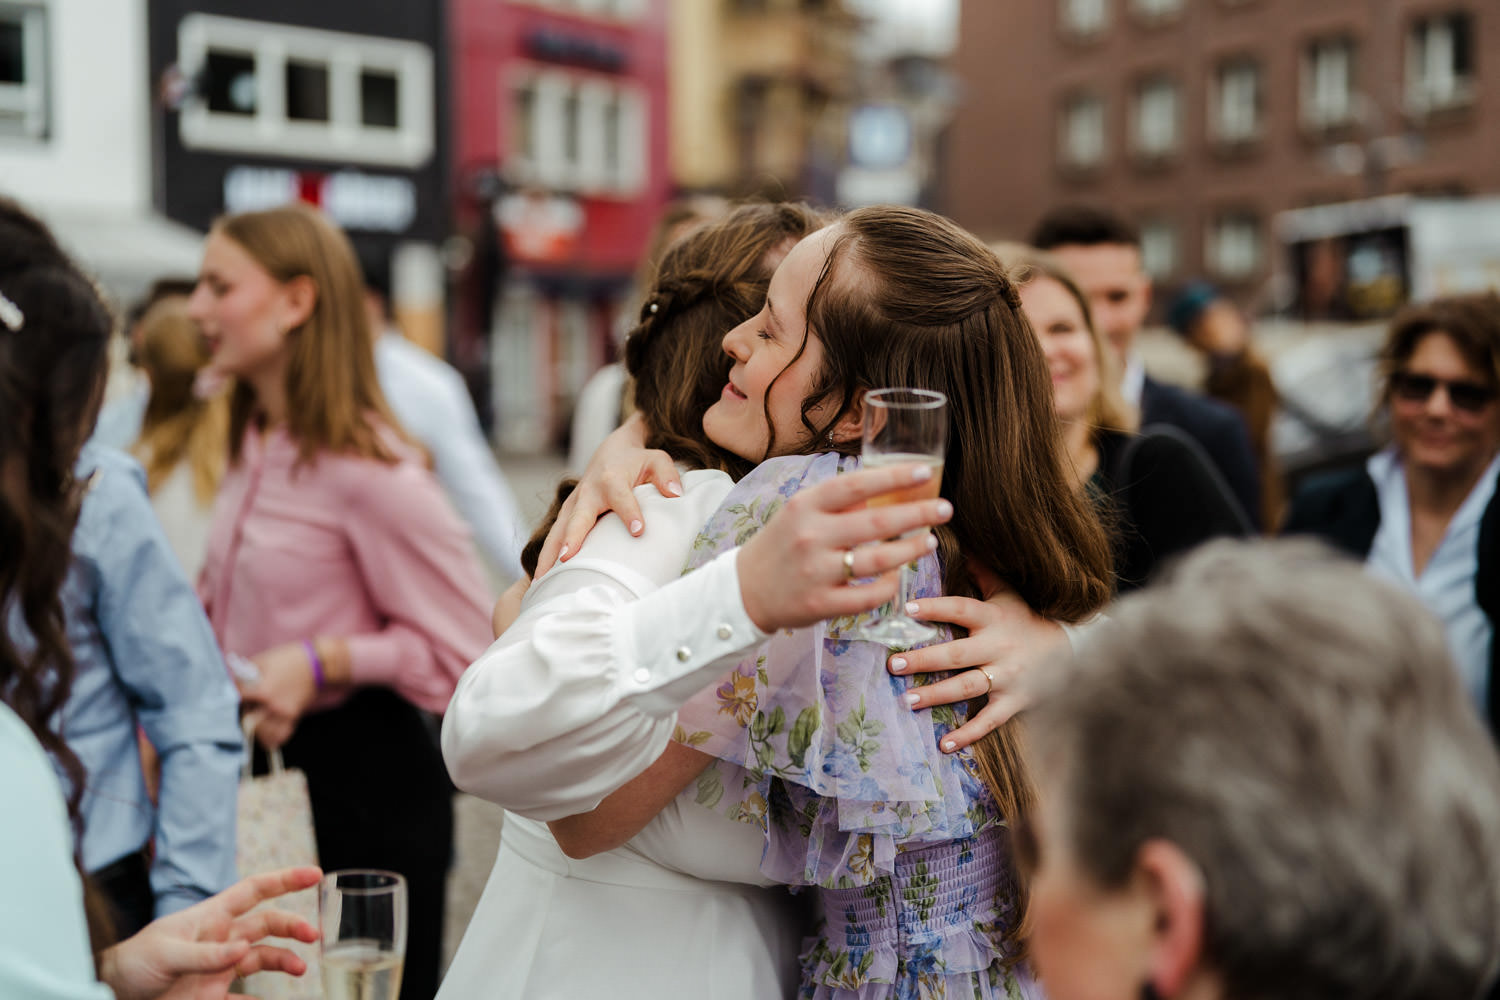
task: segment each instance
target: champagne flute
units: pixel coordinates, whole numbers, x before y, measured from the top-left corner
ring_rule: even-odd
[[[864,395],[862,463],[866,468],[909,463],[929,464],[933,473],[929,480],[883,494],[867,501],[868,506],[882,506],[934,498],[939,494],[947,440],[947,399],[941,392],[906,388],[888,388],[869,391]],[[909,617],[904,611],[911,567],[904,564],[899,570],[898,590],[893,602],[882,607],[875,620],[856,629],[854,636],[904,650],[937,637],[940,630]]]
[[[332,871],[324,875],[320,888],[320,919],[322,935],[322,976],[327,1000],[396,1000],[400,991],[407,934],[407,883],[401,874],[371,869]]]

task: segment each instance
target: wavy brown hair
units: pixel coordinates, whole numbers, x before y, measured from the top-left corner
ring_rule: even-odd
[[[829,256],[807,302],[808,330],[822,342],[823,367],[802,407],[802,421],[814,442],[821,441],[867,390],[890,385],[941,391],[948,399],[949,431],[941,493],[954,505],[954,519],[937,529],[946,595],[983,597],[967,565],[971,559],[1005,581],[1037,614],[1074,623],[1095,614],[1111,597],[1114,578],[1110,541],[1088,500],[1072,488],[1048,370],[1038,340],[1021,311],[1017,292],[992,250],[949,220],[928,212],[894,205],[855,209],[837,222]],[[1025,814],[1036,800],[1016,721],[985,737],[974,749],[981,773],[1003,815],[1012,821]],[[809,414],[824,402],[830,415],[823,426],[814,425]],[[1009,928],[1006,940],[1018,945],[1025,926]]]
[[[134,361],[149,375],[151,390],[140,435],[132,449],[146,469],[148,489],[153,494],[182,462],[188,462],[196,497],[202,506],[212,503],[227,463],[228,423],[228,399],[222,394],[202,400],[193,391],[196,376],[211,355],[188,311],[186,299],[174,295],[152,305],[139,320],[140,328]]]
[[[733,361],[721,348],[725,333],[756,313],[763,305],[773,268],[768,266],[768,256],[817,229],[825,219],[808,206],[794,203],[749,203],[738,206],[722,219],[702,225],[672,243],[662,257],[641,308],[640,321],[626,338],[625,363],[633,388],[634,403],[648,427],[647,447],[660,449],[688,467],[720,469],[738,480],[756,464],[710,444],[702,428],[703,416],[721,393]],[[532,575],[543,542],[576,480],[561,482],[552,506],[521,553],[523,568]]]
[[[315,303],[305,323],[289,332],[290,356],[286,375],[287,429],[299,446],[299,462],[312,463],[320,452],[338,452],[389,462],[397,460],[383,435],[403,433],[382,392],[377,377],[361,272],[353,249],[346,235],[310,206],[295,204],[273,209],[227,216],[217,220],[212,230],[242,247],[275,281],[285,283],[300,277],[310,278],[316,290]],[[252,387],[240,380],[230,395],[229,462],[237,462],[256,405]]]
[[[13,202],[0,199],[0,291],[21,316],[15,330],[0,316],[0,614],[18,614],[32,642],[21,644],[9,629],[0,629],[0,698],[20,717],[68,780],[67,809],[76,831],[81,831],[80,803],[87,778],[79,759],[50,725],[71,694],[76,665],[66,635],[61,590],[71,563],[72,537],[85,489],[74,477],[74,467],[101,403],[113,319],[95,290],[38,221]],[[91,935],[96,952],[109,942],[108,926],[96,896],[86,890]]]

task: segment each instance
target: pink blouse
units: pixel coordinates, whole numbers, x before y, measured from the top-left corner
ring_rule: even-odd
[[[348,644],[354,685],[387,685],[419,707],[441,714],[446,709],[459,676],[491,643],[491,596],[468,533],[415,449],[400,444],[398,463],[327,453],[297,468],[298,448],[283,428],[264,433],[250,429],[239,462],[228,471],[218,496],[198,588],[222,650],[250,657],[277,645],[319,636],[342,637]],[[314,704],[314,709],[335,706],[344,695],[327,691]]]

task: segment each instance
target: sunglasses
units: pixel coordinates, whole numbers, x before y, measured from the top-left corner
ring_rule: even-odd
[[[1495,387],[1481,383],[1464,380],[1450,380],[1406,372],[1396,372],[1391,375],[1390,386],[1394,396],[1404,401],[1416,403],[1425,403],[1440,385],[1444,388],[1450,401],[1456,409],[1475,414],[1482,410],[1500,394]]]

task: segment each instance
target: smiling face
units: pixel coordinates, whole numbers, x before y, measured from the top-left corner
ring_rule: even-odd
[[[1050,372],[1058,418],[1067,424],[1090,419],[1100,387],[1100,365],[1094,341],[1079,303],[1062,283],[1044,275],[1038,275],[1019,289],[1023,311],[1039,338]]]
[[[835,225],[812,234],[795,245],[774,271],[762,310],[724,336],[723,347],[734,361],[720,397],[704,415],[703,427],[711,442],[745,459],[756,461],[775,455],[795,454],[806,449],[809,435],[802,419],[802,402],[809,396],[822,368],[823,353],[820,341],[807,327],[805,307],[838,232]],[[816,422],[821,410],[815,407],[808,416]],[[774,443],[769,431],[775,427]]]
[[[1052,248],[1052,253],[1074,278],[1087,296],[1095,323],[1123,364],[1130,354],[1137,334],[1144,323],[1151,303],[1151,282],[1143,268],[1139,248],[1132,245],[1107,243],[1092,245],[1065,244]]]
[[[1407,467],[1440,477],[1476,478],[1500,449],[1500,400],[1491,398],[1475,411],[1455,406],[1445,385],[1439,385],[1423,399],[1406,398],[1401,392],[1391,392],[1389,401],[1392,437]],[[1492,388],[1492,379],[1468,361],[1450,336],[1440,330],[1424,335],[1399,371],[1410,376],[1422,376],[1447,382],[1467,382]]]
[[[189,301],[189,314],[198,325],[211,353],[208,370],[253,381],[283,372],[289,356],[288,331],[306,318],[293,301],[289,285],[278,281],[239,244],[217,230],[207,237],[199,280]]]

